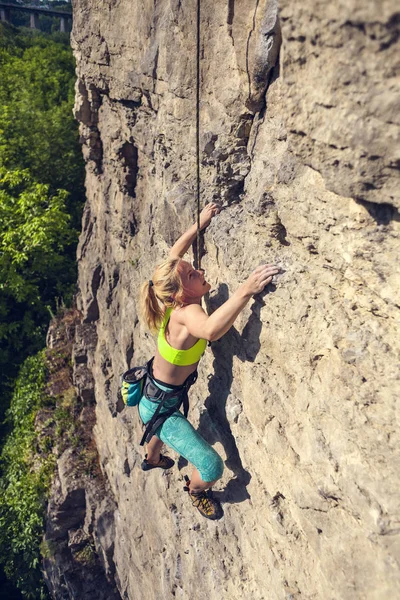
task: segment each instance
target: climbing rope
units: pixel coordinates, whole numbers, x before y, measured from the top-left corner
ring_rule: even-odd
[[[197,225],[196,244],[195,267],[198,270],[201,266],[201,248],[200,225],[200,144],[200,0],[197,0],[197,40],[196,81],[196,168],[196,178],[197,212]]]

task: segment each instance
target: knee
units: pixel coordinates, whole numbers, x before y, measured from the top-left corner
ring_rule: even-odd
[[[212,455],[209,459],[207,466],[207,477],[206,481],[211,481],[215,482],[217,480],[221,478],[224,470],[224,463],[221,457],[214,451]]]

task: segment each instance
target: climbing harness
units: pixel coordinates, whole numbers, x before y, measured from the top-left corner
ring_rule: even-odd
[[[139,404],[140,400],[143,396],[148,400],[158,404],[156,411],[148,423],[145,424],[145,430],[140,443],[141,446],[149,442],[159,427],[176,411],[183,405],[183,415],[187,417],[189,406],[188,391],[197,379],[197,370],[190,374],[183,384],[178,386],[168,385],[172,390],[167,392],[160,389],[157,385],[157,380],[153,378],[152,370],[153,358],[146,365],[130,369],[121,375],[121,383],[119,395],[127,406],[135,406]],[[177,399],[174,404],[161,414],[161,411],[167,400]]]

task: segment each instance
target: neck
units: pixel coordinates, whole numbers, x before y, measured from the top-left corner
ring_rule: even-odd
[[[193,298],[187,299],[184,300],[181,306],[182,307],[189,305],[196,304],[201,305],[202,296],[197,298]]]

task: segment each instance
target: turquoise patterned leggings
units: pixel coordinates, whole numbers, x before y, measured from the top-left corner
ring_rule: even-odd
[[[208,482],[214,481],[218,479],[222,476],[224,465],[222,459],[212,447],[193,427],[180,411],[175,411],[156,431],[155,435],[167,445],[191,463],[197,468],[203,481]],[[143,395],[138,406],[140,416],[144,424],[148,423],[156,410],[158,405],[157,401],[150,401]],[[176,403],[176,399],[172,399],[168,402],[166,402],[160,414],[172,406]],[[162,391],[170,391],[173,389],[152,380]]]

